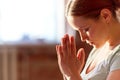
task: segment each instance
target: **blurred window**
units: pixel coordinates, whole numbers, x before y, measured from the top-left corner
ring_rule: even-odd
[[[0,42],[13,41],[32,41],[36,40],[45,41],[57,41],[65,32],[65,28],[64,30],[65,25],[64,17],[64,0],[0,0]]]

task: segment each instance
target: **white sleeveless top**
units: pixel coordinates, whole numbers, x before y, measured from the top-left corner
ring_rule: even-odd
[[[120,45],[116,46],[113,50],[109,51],[105,50],[107,49],[107,44],[105,44],[102,48],[98,49],[93,49],[90,54],[88,58],[85,66],[81,74],[80,74],[83,80],[106,80],[107,76],[108,76],[109,72],[119,69],[120,69]],[[94,58],[96,58],[96,56],[98,53],[102,53],[109,54],[109,56],[108,56],[98,64],[95,66],[95,68],[88,73],[86,75],[86,71],[89,65]],[[100,55],[103,56],[105,55]]]

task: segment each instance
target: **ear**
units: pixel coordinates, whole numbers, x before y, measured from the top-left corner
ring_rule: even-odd
[[[109,23],[111,19],[112,15],[111,11],[108,9],[102,9],[100,13],[101,16],[103,20],[107,23]]]

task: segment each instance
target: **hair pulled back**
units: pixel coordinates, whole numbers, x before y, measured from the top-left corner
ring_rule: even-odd
[[[94,18],[98,17],[100,13],[101,9],[106,8],[110,10],[112,12],[113,16],[117,16],[116,15],[115,11],[119,8],[120,8],[120,0],[70,0],[67,5],[66,10],[66,16],[70,15],[75,16],[82,16]]]

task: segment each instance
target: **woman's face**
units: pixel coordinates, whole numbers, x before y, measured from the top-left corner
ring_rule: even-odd
[[[100,18],[97,20],[91,19],[87,19],[83,17],[68,16],[67,19],[70,25],[79,32],[80,36],[82,41],[85,41],[89,44],[97,48],[101,47],[108,39],[109,28],[108,27],[105,22],[102,18]]]

